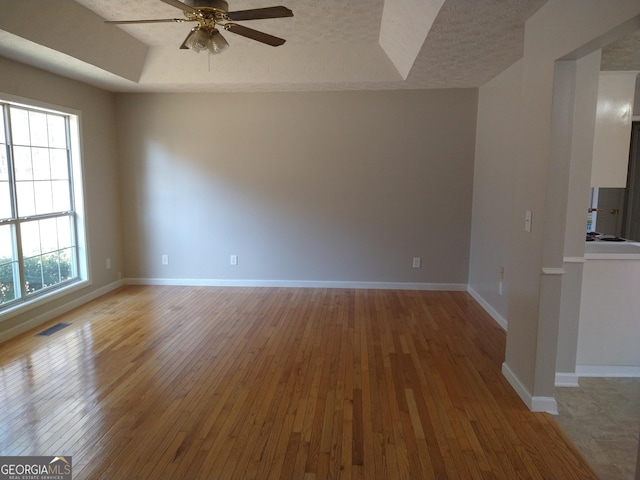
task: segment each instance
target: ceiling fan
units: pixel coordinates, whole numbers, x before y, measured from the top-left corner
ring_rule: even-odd
[[[198,53],[207,49],[212,54],[222,53],[229,45],[218,29],[218,27],[253,40],[275,47],[285,43],[284,39],[240,25],[233,22],[238,21],[292,17],[294,12],[283,6],[278,6],[229,12],[227,0],[220,0],[160,0],[163,2],[182,10],[185,18],[134,20],[106,21],[105,23],[118,24],[162,23],[167,22],[199,22],[196,26],[192,28],[179,49],[190,49]]]

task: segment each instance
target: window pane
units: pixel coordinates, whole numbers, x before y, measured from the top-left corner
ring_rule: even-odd
[[[40,247],[40,240],[39,221],[31,221],[29,222],[24,222],[20,224],[21,239],[23,255],[29,257],[40,255],[41,252]]]
[[[69,181],[55,181],[51,182],[52,186],[53,204],[53,211],[58,212],[68,211],[71,210],[71,205],[69,185]]]
[[[9,183],[6,181],[0,181],[0,219],[7,219],[12,217],[12,213],[10,192]]]
[[[29,115],[30,138],[32,146],[41,146],[45,147],[48,146],[47,114],[31,111],[30,110]]]
[[[58,252],[55,252],[42,256],[43,278],[43,287],[47,287],[60,283],[60,272],[59,257]]]
[[[48,120],[48,128],[49,146],[59,148],[66,148],[66,140],[67,142],[66,134],[65,121],[63,117],[56,115],[48,115],[47,122]]]
[[[43,288],[43,276],[41,256],[25,258],[23,263],[25,275],[25,288],[28,294],[33,293]]]
[[[72,228],[71,217],[66,216],[56,218],[57,226],[58,244],[58,248],[63,249],[68,248],[72,246]]]
[[[15,177],[17,181],[29,180],[33,179],[31,156],[31,149],[28,147],[14,147],[13,153],[15,173]]]
[[[15,260],[14,255],[13,242],[12,229],[12,225],[0,225],[0,263],[5,263],[9,261]]]
[[[6,303],[19,297],[19,293],[16,289],[17,267],[17,262],[3,263],[0,262],[0,304]]]
[[[59,255],[60,261],[60,272],[61,276],[60,280],[65,281],[76,277],[77,273],[75,267],[75,256],[76,248],[69,248],[64,250],[61,250]]]
[[[62,180],[63,179],[65,180],[69,178],[68,171],[67,150],[57,149],[51,149],[50,152],[51,176],[52,179]]]
[[[6,144],[0,143],[0,180],[9,180],[9,170],[8,166],[7,153]]]
[[[15,283],[17,276],[17,264],[13,246],[12,226],[3,224],[0,228],[0,304],[13,300],[18,297],[15,290]]]
[[[53,212],[53,199],[51,186],[51,182],[47,181],[39,181],[34,183],[35,202],[36,208],[36,214],[45,214]]]
[[[53,252],[58,250],[58,244],[57,221],[58,220],[55,218],[40,220],[41,253],[48,253]]]
[[[35,204],[34,195],[33,182],[18,182],[16,185],[17,194],[18,214],[20,217],[31,216],[35,214]]]
[[[4,121],[4,115],[1,115],[2,111],[0,109],[0,143],[5,144],[6,144],[5,128]]]
[[[32,155],[33,179],[36,180],[49,180],[51,176],[49,161],[49,153],[48,149],[44,148],[33,148],[31,153]]]
[[[30,143],[29,124],[28,111],[18,108],[12,107],[10,110],[11,130],[12,134],[12,140],[14,145],[29,145]]]

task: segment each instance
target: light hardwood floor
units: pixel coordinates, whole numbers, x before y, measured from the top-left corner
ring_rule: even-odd
[[[0,345],[0,455],[72,455],[74,479],[352,478],[435,479],[597,479],[594,473],[548,414],[530,412],[501,375],[506,335],[467,293],[453,292],[254,288],[168,287],[128,286],[72,311],[37,330],[64,321],[72,324],[50,337],[34,336],[35,331]]]

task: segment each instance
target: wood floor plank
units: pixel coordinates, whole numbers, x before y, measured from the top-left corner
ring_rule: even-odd
[[[501,373],[506,334],[467,293],[381,290],[127,286],[71,311],[29,333],[0,344],[0,455],[72,455],[75,479],[139,478],[150,479],[266,478],[299,479],[351,478],[466,479],[546,479],[588,480],[598,478],[548,414],[530,413]],[[49,337],[37,337],[33,334],[59,322],[72,324]]]

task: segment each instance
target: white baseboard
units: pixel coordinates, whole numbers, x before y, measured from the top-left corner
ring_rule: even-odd
[[[58,316],[101,296],[124,285],[124,281],[119,280],[100,288],[58,307],[48,311],[16,326],[0,332],[0,343],[28,331]]]
[[[579,387],[579,382],[578,384],[579,377],[576,373],[556,372],[555,379],[555,387]]]
[[[557,400],[553,397],[549,397],[533,396],[531,400],[531,405],[530,410],[533,412],[544,412],[548,413],[552,415],[558,415]]]
[[[483,297],[474,290],[471,286],[467,285],[467,291],[483,308],[505,331],[507,331],[508,325],[507,320],[498,313]]]
[[[614,365],[610,366],[606,365],[576,365],[576,376],[581,377],[640,377],[640,366],[618,366]]]
[[[576,373],[564,372],[557,372],[555,378],[555,387],[579,387],[579,378],[584,377],[640,377],[640,367],[636,366],[613,366],[591,365],[576,365]]]
[[[532,396],[505,362],[502,365],[502,373],[523,401],[532,412],[546,412],[554,415],[558,415],[557,407],[557,403],[554,397],[550,397]]]
[[[464,284],[435,283],[391,282],[364,282],[330,281],[283,280],[224,279],[175,279],[153,278],[127,278],[124,283],[132,285],[186,286],[197,286],[266,287],[305,288],[338,288],[398,290],[421,290],[444,291],[465,291],[468,287]]]

